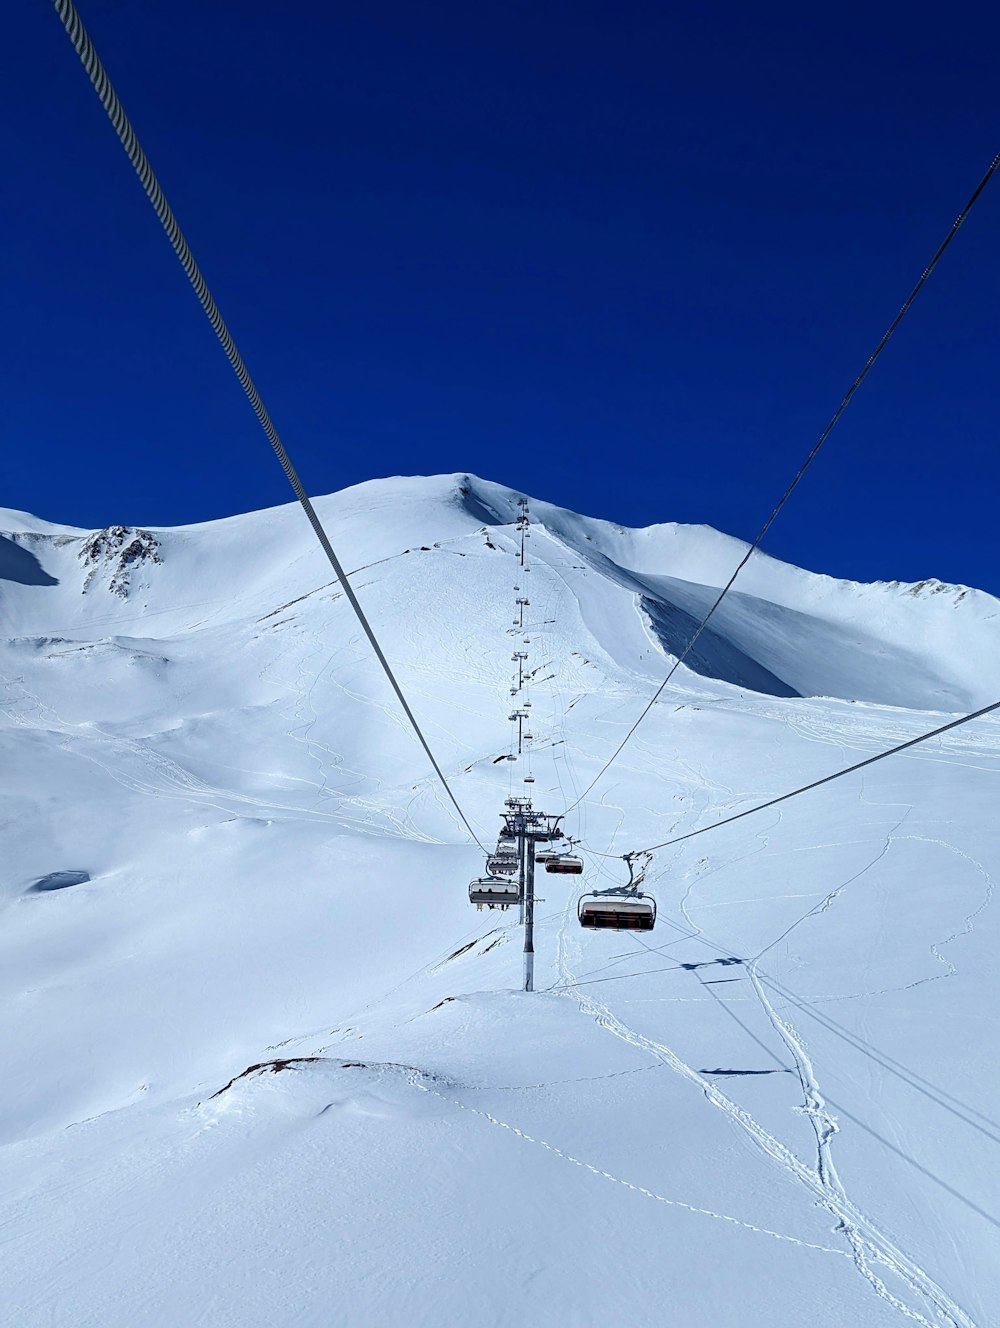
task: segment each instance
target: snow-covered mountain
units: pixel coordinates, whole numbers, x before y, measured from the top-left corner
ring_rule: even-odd
[[[765,814],[654,855],[646,880],[660,907],[652,936],[581,933],[573,878],[541,876],[535,994],[520,992],[520,933],[511,916],[471,910],[465,888],[482,864],[407,726],[299,508],[290,506],[188,528],[81,531],[0,510],[0,1009],[0,1227],[4,1248],[0,1319],[18,1325],[633,1325],[990,1325],[1000,1321],[997,1034],[992,977],[999,930],[993,901],[1000,724],[991,717]],[[621,740],[746,547],[705,527],[623,528],[531,499],[530,571],[518,564],[517,492],[468,476],[373,481],[316,503],[462,808],[488,843],[528,764],[507,762],[512,650],[530,652],[535,806],[556,813],[573,804]],[[586,886],[623,881],[621,854],[699,827],[998,698],[999,601],[982,592],[938,583],[857,585],[809,573],[758,555],[621,757],[566,822],[587,859]],[[524,637],[510,626],[516,596],[529,598]]]

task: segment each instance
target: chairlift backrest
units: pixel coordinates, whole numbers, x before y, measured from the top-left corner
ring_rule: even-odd
[[[581,896],[578,902],[578,918],[583,928],[640,931],[648,931],[654,929],[656,914],[655,900],[650,896],[622,891],[610,891]]]
[[[497,907],[505,909],[519,902],[520,890],[517,882],[493,876],[471,880],[469,888],[469,900],[480,909],[484,906],[491,908]]]
[[[580,858],[570,855],[555,855],[545,864],[547,872],[558,874],[583,874],[583,863]]]

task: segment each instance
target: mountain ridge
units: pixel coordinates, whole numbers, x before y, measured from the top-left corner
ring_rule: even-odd
[[[1000,601],[982,591],[931,581],[857,583],[807,571],[756,552],[686,665],[697,674],[775,695],[825,696],[952,713],[990,703],[988,662],[1000,646]],[[26,569],[18,603],[10,588],[21,576],[0,584],[0,606],[15,634],[37,635],[62,629],[50,612],[38,619],[28,605],[41,605],[33,591],[62,580],[68,587],[80,579],[80,560],[96,590],[102,579],[100,549],[109,546],[102,584],[125,601],[134,582],[141,588],[142,606],[168,616],[186,586],[206,580],[233,584],[235,603],[265,593],[268,584],[281,583],[289,560],[299,565],[295,586],[300,596],[332,580],[312,533],[294,503],[214,521],[156,530],[121,526],[83,533],[41,522],[44,530],[8,532],[0,549],[0,574],[19,558]],[[576,561],[565,568],[571,579],[586,567],[635,597],[635,613],[649,628],[646,637],[668,660],[680,653],[747,546],[709,527],[664,523],[635,530],[531,498],[536,538],[551,537]],[[480,530],[500,530],[516,518],[518,491],[463,473],[369,481],[314,501],[352,575],[382,560],[474,538]],[[619,619],[613,630],[622,640],[634,637],[634,624]],[[84,627],[88,614],[70,605],[69,619]],[[393,511],[390,526],[378,523],[380,512]],[[225,561],[237,562],[241,575],[234,579]],[[645,653],[633,638],[633,660]]]

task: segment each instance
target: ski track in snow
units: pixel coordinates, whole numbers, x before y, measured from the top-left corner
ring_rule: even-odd
[[[571,1164],[640,1195],[666,1205],[732,1225],[755,1234],[762,1235],[803,1248],[847,1258],[845,1251],[807,1241],[803,1239],[750,1223],[736,1217],[662,1195],[643,1186],[624,1179],[566,1152],[550,1142],[532,1135],[486,1111],[462,1102],[423,1082],[420,1077],[414,1075],[411,1081],[421,1091],[435,1095],[451,1105],[487,1121],[492,1125],[511,1133],[525,1142],[542,1148]]]
[[[929,945],[934,958],[948,967],[947,977],[955,973],[955,966],[942,955],[939,947],[973,931],[974,919],[990,904],[993,894],[993,881],[980,863],[945,841],[897,834],[912,811],[911,804],[896,804],[904,807],[903,813],[888,831],[881,849],[864,867],[814,904],[744,965],[752,987],[770,1025],[791,1055],[803,1094],[802,1111],[812,1125],[816,1140],[815,1174],[824,1190],[835,1201],[830,1210],[839,1213],[854,1211],[838,1175],[833,1158],[833,1141],[841,1126],[827,1110],[805,1042],[791,1023],[780,1015],[767,995],[759,968],[760,960],[804,923],[825,913],[845,890],[864,877],[887,856],[895,842],[911,839],[934,843],[954,851],[976,868],[987,884],[983,900],[961,926],[943,941]],[[880,1296],[889,1300],[901,1312],[913,1318],[913,1312],[895,1298],[871,1267],[872,1256],[884,1264],[928,1299],[939,1316],[951,1314],[953,1323],[964,1324],[972,1322],[960,1307],[950,1301],[928,1275],[892,1245],[887,1246],[887,1238],[865,1218],[857,1226],[843,1219],[841,1228],[849,1240],[856,1265]],[[709,942],[721,953],[731,953],[730,947]],[[693,928],[698,927],[684,909],[685,918]],[[906,989],[937,978],[907,984]],[[866,801],[862,775],[861,802]],[[696,882],[692,883],[682,903],[686,901]]]
[[[878,1296],[904,1316],[929,1328],[935,1328],[930,1319],[895,1296],[872,1266],[876,1263],[890,1271],[931,1307],[938,1320],[954,1328],[977,1328],[973,1320],[923,1269],[893,1244],[844,1192],[830,1158],[830,1142],[838,1126],[823,1111],[824,1104],[802,1042],[779,1019],[772,1023],[776,1032],[787,1029],[782,1039],[794,1055],[807,1098],[807,1111],[817,1132],[818,1153],[815,1165],[810,1167],[764,1128],[747,1112],[665,1045],[643,1035],[620,1020],[611,1010],[588,994],[570,993],[583,1011],[614,1036],[650,1054],[661,1057],[671,1069],[701,1089],[708,1101],[744,1130],[757,1146],[784,1169],[788,1177],[811,1191],[836,1220],[837,1228],[846,1238],[856,1267]],[[559,936],[558,963],[561,980],[568,984],[578,981],[568,962],[566,926]]]

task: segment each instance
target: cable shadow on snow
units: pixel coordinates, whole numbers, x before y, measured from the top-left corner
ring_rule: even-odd
[[[831,1098],[825,1098],[826,1104],[841,1116],[850,1121],[881,1145],[942,1189],[988,1223],[1000,1230],[1000,1220],[970,1199],[892,1142]]]
[[[825,1011],[819,1010],[810,998],[799,995],[777,979],[765,973],[759,973],[760,981],[777,995],[817,1022],[830,1033],[841,1040],[917,1093],[996,1144],[1000,1145],[1000,1123],[918,1072],[907,1066],[835,1020]],[[728,956],[728,951],[703,932],[698,939],[721,956]],[[733,1018],[738,1018],[727,1004],[724,1010]],[[666,925],[677,927],[665,916],[662,920]],[[779,1064],[773,1052],[768,1054]],[[703,979],[699,979],[703,986],[707,985]]]
[[[1000,1145],[1000,1122],[996,1121],[950,1092],[904,1064],[828,1015],[825,1011],[819,1011],[809,998],[798,995],[786,986],[770,976],[761,974],[761,981],[776,994],[804,1014],[818,1022],[821,1027],[916,1092],[996,1144]]]

